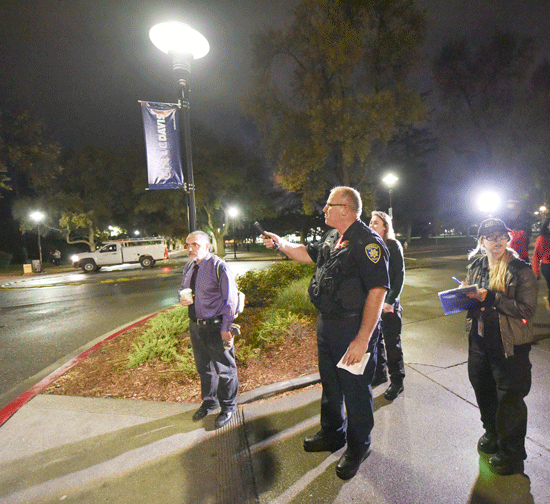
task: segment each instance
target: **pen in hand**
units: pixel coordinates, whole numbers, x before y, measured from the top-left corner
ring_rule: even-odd
[[[453,280],[459,284],[462,285],[462,282],[458,279],[455,277],[453,276],[451,277],[452,279]]]

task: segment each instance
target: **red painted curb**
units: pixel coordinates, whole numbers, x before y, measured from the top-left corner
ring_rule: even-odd
[[[30,388],[0,410],[0,427],[24,405],[58,379],[62,375],[96,351],[103,345],[113,339],[120,334],[144,322],[157,315],[157,312],[144,318],[122,329],[102,340],[72,359],[64,365],[59,368]]]

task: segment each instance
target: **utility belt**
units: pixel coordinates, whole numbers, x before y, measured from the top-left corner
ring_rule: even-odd
[[[223,317],[213,317],[215,318],[203,319],[189,319],[193,322],[200,326],[211,325],[222,324],[223,319],[221,318]]]

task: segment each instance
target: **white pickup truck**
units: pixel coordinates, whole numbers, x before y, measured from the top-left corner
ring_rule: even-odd
[[[166,240],[162,238],[139,238],[135,239],[128,239],[109,241],[104,244],[101,248],[93,252],[83,253],[71,256],[74,267],[80,267],[84,272],[89,273],[99,270],[103,266],[109,266],[130,263],[140,263],[142,267],[147,268],[153,267],[156,261],[167,258],[168,254]]]

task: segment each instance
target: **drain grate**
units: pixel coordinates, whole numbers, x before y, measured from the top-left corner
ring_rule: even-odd
[[[215,441],[217,456],[217,478],[212,483],[217,479],[216,504],[260,504],[254,480],[251,457],[245,430],[244,414],[238,407],[230,422],[216,432]]]

